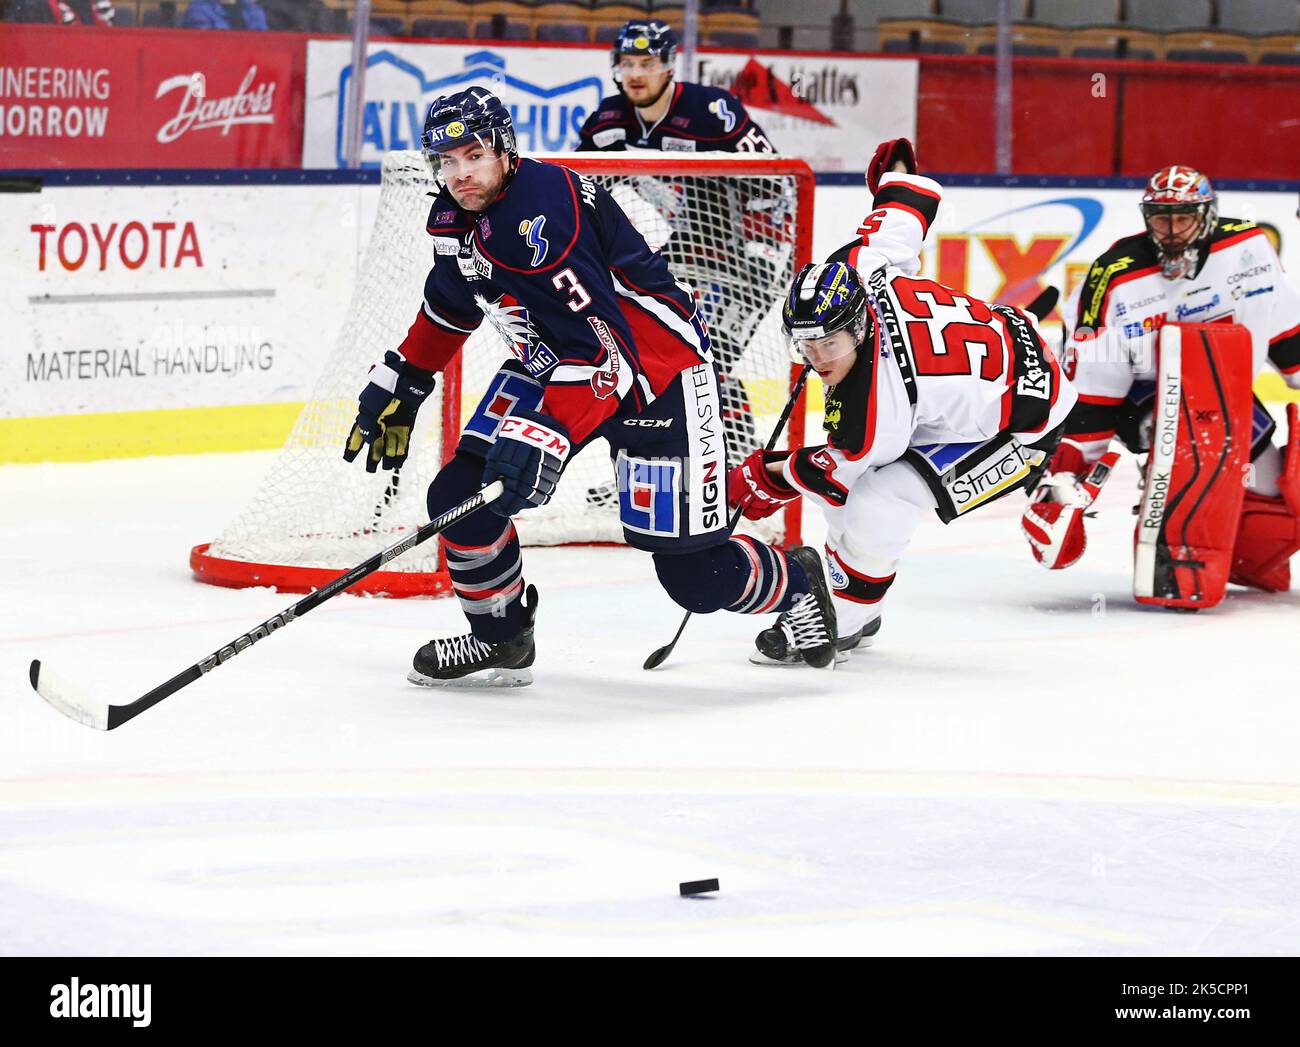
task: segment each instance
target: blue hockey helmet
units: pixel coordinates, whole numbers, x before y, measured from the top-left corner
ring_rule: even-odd
[[[855,348],[864,342],[868,332],[869,313],[867,292],[855,268],[844,261],[805,265],[795,277],[782,311],[782,324],[797,363],[808,359],[800,343],[826,337],[842,330],[849,331]]]
[[[436,98],[427,109],[421,141],[422,150],[437,183],[441,185],[441,154],[476,141],[485,148],[492,148],[498,155],[506,154],[510,157],[512,174],[518,160],[517,146],[510,112],[495,94],[482,87],[471,87],[461,91]]]
[[[679,42],[675,32],[666,22],[656,19],[639,19],[627,22],[620,31],[614,42],[611,54],[611,62],[615,82],[621,85],[619,66],[622,56],[657,56],[671,70],[674,63]]]

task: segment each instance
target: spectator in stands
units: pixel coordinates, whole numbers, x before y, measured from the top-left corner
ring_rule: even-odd
[[[113,27],[116,12],[111,0],[20,0],[13,7],[12,17],[14,21],[26,23],[70,25],[87,24]]]
[[[228,29],[235,28],[260,31],[266,31],[268,27],[265,13],[260,6],[259,0],[238,0],[236,5],[237,17],[233,25],[224,5],[216,0],[190,0],[182,18],[181,27],[195,29]]]
[[[326,28],[318,23],[319,18],[329,13],[318,0],[261,0],[261,7],[265,14],[268,30],[273,31],[292,31],[299,32]]]

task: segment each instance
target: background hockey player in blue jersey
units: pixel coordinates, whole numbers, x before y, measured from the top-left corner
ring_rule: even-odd
[[[618,94],[607,96],[581,129],[579,150],[607,150],[642,149],[685,152],[775,153],[773,145],[734,95],[720,88],[676,80],[674,65],[679,40],[669,25],[661,20],[632,20],[625,25],[614,42],[611,60]]]
[[[805,660],[826,665],[834,659],[834,613],[818,555],[807,547],[786,553],[727,531],[726,454],[716,376],[707,331],[697,316],[690,288],[678,282],[603,188],[567,168],[518,157],[510,116],[497,97],[479,87],[435,100],[427,115],[422,145],[441,190],[433,201],[427,226],[435,251],[420,311],[401,345],[373,367],[343,456],[351,461],[365,449],[368,469],[399,467],[407,455],[411,427],[439,372],[484,318],[508,310],[514,329],[528,332],[491,382],[463,432],[454,456],[429,485],[428,512],[438,516],[496,478],[504,481],[505,495],[444,531],[448,570],[471,629],[466,635],[430,641],[417,652],[409,679],[419,685],[471,684],[518,685],[531,682],[536,592],[523,581],[520,544],[510,516],[548,501],[568,459],[588,441],[602,435],[610,445],[625,536],[630,545],[652,553],[657,575],[667,594],[688,611],[784,612],[799,626]]]
[[[661,180],[662,190],[650,200],[662,209],[675,234],[661,248],[674,270],[697,289],[720,369],[721,393],[730,431],[739,443],[749,448],[757,443],[751,408],[742,383],[730,374],[752,338],[763,313],[753,307],[753,289],[771,286],[779,266],[754,251],[758,244],[746,244],[748,222],[788,218],[776,183],[743,192],[737,182],[721,179]],[[737,97],[721,88],[679,81],[674,77],[678,39],[668,23],[653,19],[628,21],[614,42],[610,60],[618,93],[605,98],[580,129],[579,151],[651,150],[682,153],[713,152],[773,154],[776,150]],[[724,220],[706,234],[674,217],[688,213],[721,215]]]

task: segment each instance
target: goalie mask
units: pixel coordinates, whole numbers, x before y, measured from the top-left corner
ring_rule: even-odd
[[[805,265],[796,276],[783,308],[782,321],[795,363],[808,363],[819,369],[859,348],[867,338],[869,322],[867,293],[854,267],[844,262]],[[843,332],[843,337],[833,337]]]
[[[614,42],[611,54],[612,77],[621,93],[625,93],[621,63],[625,57],[645,57],[658,58],[667,74],[662,86],[654,96],[634,103],[642,108],[653,106],[671,85],[678,44],[678,40],[674,31],[667,23],[656,19],[646,20],[631,20],[623,26]]]
[[[1195,272],[1201,253],[1217,225],[1217,196],[1208,178],[1186,165],[1173,165],[1156,172],[1149,181],[1140,205],[1147,229],[1160,257],[1163,273],[1167,279],[1176,279]]]
[[[483,88],[471,88],[435,99],[427,111],[421,141],[422,151],[437,187],[444,188],[443,155],[459,148],[476,142],[495,157],[509,155],[508,179],[518,167],[518,153],[510,112],[495,95]]]

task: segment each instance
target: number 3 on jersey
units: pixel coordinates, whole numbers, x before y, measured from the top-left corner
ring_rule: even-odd
[[[1001,380],[1005,374],[1006,343],[994,323],[994,315],[985,302],[953,291],[931,280],[897,279],[891,284],[904,310],[915,319],[907,321],[906,328],[917,371],[920,375],[970,375],[976,373],[971,358],[972,349],[982,352],[978,375],[990,382]],[[935,317],[934,307],[943,307],[948,318]],[[935,345],[934,334],[939,336],[940,346]]]
[[[567,289],[571,295],[567,306],[575,313],[579,312],[591,303],[592,299],[580,282],[571,268],[567,268],[555,276],[552,281],[553,285],[562,292]]]

